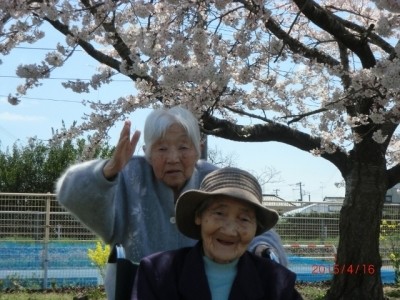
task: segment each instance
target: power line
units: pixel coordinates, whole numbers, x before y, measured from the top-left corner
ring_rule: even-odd
[[[91,81],[91,79],[73,78],[51,77],[53,78],[40,78],[40,80],[76,80],[87,81]],[[22,79],[24,78],[13,75],[0,75],[0,78],[11,78],[18,79]],[[132,80],[114,79],[111,80],[114,82],[132,82]]]
[[[27,50],[36,50],[51,51],[55,51],[58,49],[52,48],[36,47],[29,47],[17,46],[19,47],[14,47],[14,49]],[[84,50],[78,49],[73,50],[76,52],[77,51],[81,52]]]
[[[47,98],[38,98],[30,97],[20,96],[22,97],[17,97],[19,98],[31,100],[51,101],[56,102],[63,102],[78,103],[82,104],[82,101],[72,100],[59,99]],[[9,97],[5,95],[0,95],[0,97],[7,97],[5,98]]]

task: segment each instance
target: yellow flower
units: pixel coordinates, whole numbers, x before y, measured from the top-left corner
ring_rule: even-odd
[[[88,250],[87,254],[92,263],[100,270],[101,275],[104,279],[105,271],[105,269],[108,259],[110,252],[110,246],[105,244],[103,248],[103,243],[97,240],[95,249],[88,249]]]

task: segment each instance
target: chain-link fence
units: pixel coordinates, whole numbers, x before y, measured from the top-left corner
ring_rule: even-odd
[[[54,194],[36,194],[0,193],[0,288],[8,288],[14,285],[20,285],[31,288],[48,288],[54,286],[79,286],[96,285],[102,283],[102,279],[97,269],[91,263],[87,255],[88,248],[94,248],[96,236],[88,230],[68,212],[62,208],[56,200]]]
[[[85,286],[102,284],[103,280],[98,270],[91,262],[87,254],[89,248],[93,249],[97,240],[96,236],[87,229],[60,205],[56,200],[54,194],[30,194],[0,193],[0,290],[16,283],[33,288],[44,288],[66,286]],[[339,214],[341,202],[298,202],[274,201],[266,198],[264,204],[274,208],[280,213],[281,217],[275,229],[280,235],[289,257],[289,268],[296,272],[300,281],[318,281],[331,279],[339,234],[338,227]],[[389,255],[393,252],[393,245],[399,252],[400,212],[400,204],[387,204],[384,209],[383,219],[390,225],[385,232],[387,239],[382,241],[381,250],[384,264],[383,271],[388,270],[388,282],[394,280],[393,271],[390,267]],[[393,225],[399,226],[397,232]]]

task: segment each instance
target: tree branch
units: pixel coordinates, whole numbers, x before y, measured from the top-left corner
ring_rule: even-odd
[[[307,152],[315,149],[320,148],[322,140],[320,138],[314,137],[300,131],[294,130],[287,126],[273,122],[266,124],[244,125],[237,125],[225,120],[219,119],[206,113],[205,112],[201,118],[203,122],[202,129],[204,133],[235,141],[246,142],[269,142],[273,141],[287,144]],[[346,174],[346,165],[347,155],[344,150],[338,149],[332,154],[324,153],[320,156],[329,161],[337,167],[343,175]]]
[[[82,39],[75,37],[78,45],[84,49],[86,53],[92,57],[96,60],[114,69],[120,73],[120,68],[121,62],[109,56],[104,54],[100,51],[96,50],[90,43]],[[71,35],[69,36],[74,36],[72,32],[69,30],[68,26],[63,24],[57,20],[51,20],[45,17],[44,20],[51,24],[54,28],[66,36]],[[152,83],[155,87],[158,85],[154,79],[149,76],[141,76],[134,74],[128,74],[130,75],[124,74],[128,77],[133,81],[137,81],[138,79],[142,79]]]
[[[236,109],[225,105],[222,105],[222,107],[232,112],[242,115],[257,119],[268,123],[273,123],[273,121],[267,118],[259,116],[260,115],[253,114],[240,109]]]
[[[132,61],[130,57],[131,52],[128,46],[126,45],[117,31],[115,27],[114,17],[113,17],[111,22],[105,22],[105,19],[101,24],[102,26],[107,33],[112,34],[114,42],[113,41],[112,45],[119,55],[123,60],[127,61],[128,65],[132,65]],[[81,1],[89,10],[95,19],[97,19],[96,18],[98,14],[97,7],[94,6],[89,3],[88,0],[81,0]],[[104,15],[104,19],[108,18]]]
[[[382,49],[387,53],[391,55],[391,56],[396,55],[395,49],[387,42],[382,38],[373,32],[374,26],[375,25],[371,23],[371,24],[367,30],[365,28],[347,20],[340,18],[336,15],[332,15],[333,18],[337,19],[337,21],[341,23],[346,27],[360,34],[360,36],[364,36],[365,41],[367,37],[369,41]],[[336,7],[332,6],[328,6],[328,8],[333,8],[338,10]],[[351,13],[355,13],[353,12],[348,12]]]
[[[328,55],[316,49],[310,48],[306,46],[298,40],[291,37],[290,34],[283,30],[277,22],[271,17],[264,23],[266,28],[286,45],[289,47],[292,52],[299,54],[306,58],[314,60],[320,63],[328,65],[331,67],[336,66],[340,66],[340,62]],[[258,15],[261,7],[257,5],[250,5],[248,1],[242,0],[237,0],[236,2],[242,3],[246,9],[255,14]]]
[[[358,56],[364,68],[372,68],[376,63],[375,58],[368,44],[364,41],[363,37],[358,37],[348,31],[341,21],[339,23],[340,18],[325,10],[313,0],[294,0],[300,11],[311,21],[322,29],[328,32]]]

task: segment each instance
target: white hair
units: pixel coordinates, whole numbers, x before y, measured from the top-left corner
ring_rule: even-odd
[[[151,112],[146,119],[144,127],[144,141],[145,145],[144,150],[146,159],[150,159],[151,149],[154,143],[165,135],[166,132],[169,127],[174,124],[178,124],[182,126],[193,143],[199,157],[201,153],[200,144],[201,139],[198,121],[189,110],[178,106],[168,109],[157,109]]]

